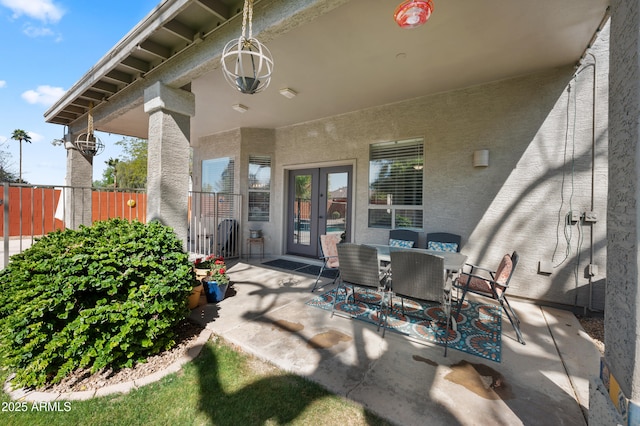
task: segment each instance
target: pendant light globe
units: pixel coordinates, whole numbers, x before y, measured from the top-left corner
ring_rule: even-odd
[[[254,38],[249,38],[242,37],[229,41],[224,48],[222,56],[222,63],[223,73],[228,83],[242,93],[247,94],[254,94],[262,91],[267,88],[270,82],[273,69],[273,60],[270,52],[267,47]]]

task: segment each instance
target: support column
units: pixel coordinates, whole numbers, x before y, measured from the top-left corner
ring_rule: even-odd
[[[172,227],[177,236],[183,241],[183,248],[187,249],[188,221],[189,161],[190,155],[190,118],[195,115],[195,98],[192,93],[178,89],[174,89],[157,82],[144,91],[144,109],[149,115],[147,190],[147,221],[157,220],[166,225]]]
[[[640,423],[640,294],[638,285],[640,274],[640,169],[640,1],[612,0],[611,7],[609,98],[609,176],[607,218],[607,280],[605,314],[605,354],[602,364],[600,378],[592,381],[590,392],[589,424],[613,424],[636,425]]]
[[[92,223],[92,196],[93,158],[83,156],[69,141],[64,145],[67,149],[67,162],[65,182],[67,187],[62,195],[64,198],[64,219],[65,227],[69,229],[78,229],[80,225],[90,226]],[[74,140],[78,135],[70,134],[67,140]]]

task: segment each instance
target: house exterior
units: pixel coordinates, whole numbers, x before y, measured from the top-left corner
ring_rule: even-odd
[[[384,244],[392,227],[411,227],[426,232],[451,232],[462,236],[462,250],[475,264],[496,265],[504,254],[517,250],[521,258],[509,293],[523,299],[582,310],[609,311],[611,293],[608,215],[626,207],[610,203],[610,91],[624,89],[627,76],[611,83],[610,54],[616,41],[609,41],[609,20],[638,34],[638,5],[604,0],[568,0],[561,2],[474,2],[436,1],[433,15],[424,26],[409,30],[399,28],[392,19],[395,3],[360,0],[264,0],[254,2],[252,34],[270,49],[275,63],[270,85],[264,92],[247,96],[232,88],[223,77],[220,62],[225,43],[241,35],[242,2],[219,0],[164,0],[45,114],[47,121],[68,126],[70,140],[85,130],[90,105],[96,130],[149,139],[148,219],[161,219],[186,241],[190,166],[193,190],[242,193],[241,240],[247,239],[252,229],[263,230],[266,254],[317,256],[317,235],[328,232],[344,232],[347,241]],[[624,396],[638,402],[638,373],[632,374],[635,356],[620,353],[611,354],[612,374],[621,379]],[[67,184],[85,186],[91,182],[91,161],[72,149],[68,151]],[[635,239],[615,249],[638,251]],[[633,335],[639,329],[635,320],[622,327]],[[637,265],[628,272],[637,292]],[[629,297],[617,297],[611,303],[629,305]],[[628,66],[623,52],[616,66]],[[626,41],[616,45],[621,50],[628,49]],[[637,98],[619,95],[627,103]]]

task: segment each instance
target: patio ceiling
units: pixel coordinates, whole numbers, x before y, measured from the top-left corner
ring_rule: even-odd
[[[327,5],[328,11],[287,31],[262,39],[272,52],[275,66],[271,84],[265,92],[254,95],[244,95],[227,86],[218,62],[192,77],[190,86],[196,97],[196,115],[192,123],[192,135],[212,134],[241,127],[275,128],[398,101],[481,84],[577,63],[607,15],[608,0],[543,0],[535,2],[520,2],[509,0],[486,0],[482,2],[453,0],[434,0],[434,13],[424,26],[409,30],[400,29],[392,20],[394,8],[400,1],[352,0],[333,8]],[[243,2],[224,0],[176,0],[162,3],[108,54],[55,105],[44,115],[48,122],[76,126],[86,122],[84,116],[91,101],[98,108],[109,108],[108,101],[175,57],[188,53],[188,46],[198,43],[201,35],[209,33],[216,37],[216,28],[233,25],[235,37],[239,36],[241,21],[237,15]],[[139,100],[134,108],[112,112],[96,119],[96,130],[147,138],[148,119]],[[287,1],[264,0],[255,3],[254,28],[260,22],[259,6],[287,9]],[[299,94],[293,99],[285,99],[278,91],[286,86]],[[250,108],[246,113],[238,113],[230,107],[239,103]]]

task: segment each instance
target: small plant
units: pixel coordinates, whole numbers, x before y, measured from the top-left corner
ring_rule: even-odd
[[[198,269],[203,269],[210,270],[214,264],[214,262],[220,257],[213,254],[211,254],[203,258],[197,258],[194,262],[194,267]]]
[[[209,274],[209,281],[214,281],[218,283],[218,285],[224,285],[229,283],[229,278],[226,272],[226,265],[223,258],[221,257],[215,260]]]
[[[16,373],[14,384],[20,386],[39,386],[59,381],[76,369],[86,368],[93,372],[107,367],[116,369],[130,366],[173,346],[175,326],[187,316],[187,296],[191,292],[194,279],[192,267],[180,241],[171,229],[157,222],[146,224],[113,219],[75,230],[56,231],[40,239],[30,248],[12,258],[9,264],[0,274],[0,351],[4,364]]]

